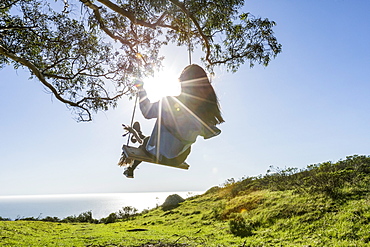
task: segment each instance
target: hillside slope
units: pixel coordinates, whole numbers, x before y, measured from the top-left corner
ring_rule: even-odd
[[[327,162],[310,166],[303,170],[291,169],[269,171],[265,176],[245,178],[237,182],[230,178],[223,186],[212,188],[202,195],[190,198],[171,210],[163,210],[161,207],[144,212],[124,221],[106,224],[49,222],[37,221],[0,221],[0,246],[173,246],[370,246],[370,158],[365,156],[353,156],[336,163]]]

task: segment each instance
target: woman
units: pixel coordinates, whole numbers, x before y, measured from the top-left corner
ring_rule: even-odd
[[[206,139],[216,136],[221,132],[215,125],[222,123],[224,120],[221,115],[218,100],[205,72],[200,66],[194,64],[186,67],[183,71],[179,79],[181,83],[181,94],[175,97],[168,96],[155,103],[150,103],[145,90],[142,84],[136,86],[139,90],[140,106],[141,112],[146,119],[157,118],[155,126],[150,137],[145,139],[144,143],[141,147],[150,155],[154,156],[159,163],[174,165],[179,165],[184,162],[190,152],[190,147],[196,140],[197,136],[202,136]],[[133,170],[142,162],[135,160],[132,166],[126,168],[124,175],[129,178],[133,178]]]

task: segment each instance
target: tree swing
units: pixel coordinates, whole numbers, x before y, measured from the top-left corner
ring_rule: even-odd
[[[122,146],[122,155],[120,160],[118,164],[120,166],[131,166],[134,161],[135,160],[161,165],[177,168],[184,169],[189,169],[189,165],[185,162],[181,164],[177,165],[172,165],[160,162],[157,157],[149,154],[145,151],[145,139],[150,137],[146,137],[141,133],[139,124],[136,122],[134,123],[135,114],[137,105],[138,97],[138,92],[136,95],[135,102],[132,114],[130,127],[122,123],[123,128],[126,132],[122,137],[128,136],[127,144]],[[143,146],[141,147],[136,147],[130,146],[130,139],[133,144],[137,142]]]
[[[144,146],[143,148],[130,146],[129,143],[130,139],[133,143],[138,142],[143,145],[144,140],[141,135],[138,131],[134,129],[134,128],[131,122],[131,126],[122,125],[124,129],[128,132],[122,136],[124,136],[128,135],[128,140],[127,144],[122,146],[122,156],[120,161],[118,165],[123,166],[128,165],[128,166],[132,165],[133,161],[137,160],[149,163],[167,166],[176,168],[185,169],[185,170],[189,169],[189,165],[185,162],[179,165],[172,165],[159,162],[158,158],[147,153],[143,150]],[[136,105],[135,101],[135,105],[133,113],[135,112]],[[134,118],[134,113],[133,116]]]
[[[178,165],[173,165],[164,163],[159,161],[158,157],[152,155],[147,153],[144,149],[146,144],[144,140],[145,136],[141,134],[140,128],[137,122],[134,123],[136,109],[138,98],[138,92],[136,92],[135,102],[132,114],[130,126],[123,124],[122,125],[126,132],[122,137],[128,136],[127,144],[122,146],[122,155],[120,160],[118,164],[120,166],[131,166],[135,160],[149,163],[182,169],[186,170],[190,167],[185,161]],[[191,57],[192,47],[190,39],[190,22],[188,18],[188,52],[189,64],[192,64]],[[142,144],[142,147],[136,147],[130,146],[130,139],[134,143],[138,142],[138,143]],[[139,53],[137,47],[137,52],[139,58],[141,57]]]

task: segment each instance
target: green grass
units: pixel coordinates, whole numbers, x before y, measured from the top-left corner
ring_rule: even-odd
[[[348,159],[346,164],[340,163],[340,167],[325,163],[325,171],[320,167],[288,175],[284,173],[255,178],[250,178],[236,182],[232,181],[221,188],[213,188],[203,195],[189,198],[178,207],[168,211],[157,208],[138,215],[134,219],[108,224],[46,222],[38,221],[0,221],[0,246],[190,246],[307,246],[370,246],[370,217],[369,170],[370,158],[360,159],[354,158]],[[333,182],[333,178],[345,180],[334,182],[338,185],[335,190],[329,189],[325,181]],[[310,185],[307,181],[307,176],[316,183]],[[300,182],[306,180],[303,191]],[[133,229],[144,229],[147,231],[128,231]],[[337,177],[339,173],[350,175]]]
[[[187,244],[191,246],[322,246],[368,246],[370,239],[370,205],[369,198],[361,198],[339,203],[323,196],[314,196],[295,194],[291,191],[274,191],[264,190],[231,199],[219,198],[217,193],[208,194],[187,200],[179,207],[170,211],[163,211],[159,208],[138,216],[133,220],[109,224],[69,223],[54,223],[34,221],[6,221],[0,222],[1,246],[138,246],[148,243],[158,243]],[[253,235],[245,238],[235,236],[230,232],[228,220],[219,220],[220,216],[224,218],[231,217],[236,214],[240,214],[252,228]],[[128,232],[127,229],[148,229],[144,231]],[[220,215],[217,210],[225,213]]]
[[[0,222],[0,228],[1,236],[0,245],[4,246],[8,245],[13,246],[139,246],[148,243],[155,243],[188,244],[195,245],[200,244],[206,246],[219,246],[220,244],[226,246],[242,244],[243,240],[235,237],[228,232],[228,223],[223,221],[217,221],[210,219],[201,219],[208,217],[212,213],[212,209],[217,202],[210,195],[189,200],[185,202],[179,207],[170,211],[163,211],[159,208],[139,216],[134,220],[109,224],[67,223],[53,223],[34,221],[35,222],[23,221],[4,221]],[[131,229],[148,229],[144,231],[127,232]]]

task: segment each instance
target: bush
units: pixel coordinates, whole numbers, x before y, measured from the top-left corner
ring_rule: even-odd
[[[223,220],[223,212],[225,209],[226,204],[222,202],[220,202],[212,208],[211,217],[212,218],[216,219],[217,220]]]
[[[54,217],[48,216],[44,218],[43,217],[42,221],[49,222],[60,222],[60,219],[58,217]]]
[[[243,194],[247,194],[253,191],[267,189],[275,191],[293,190],[297,192],[315,194],[319,193],[334,199],[341,199],[346,192],[346,188],[351,187],[351,193],[359,193],[369,191],[370,157],[354,155],[356,156],[349,156],[344,160],[336,163],[328,162],[310,165],[305,169],[299,170],[296,168],[287,168],[283,169],[271,167],[265,176],[250,177],[237,182],[233,180],[228,180],[227,187],[232,188],[228,194],[233,197]]]
[[[11,221],[11,219],[9,218],[4,218],[0,217],[0,221]]]
[[[252,229],[251,225],[247,223],[243,217],[239,214],[237,214],[233,219],[229,221],[229,228],[231,232],[234,236],[243,237],[253,236],[252,235]]]
[[[100,219],[100,223],[102,223],[107,224],[116,222],[119,220],[128,220],[133,219],[135,215],[137,215],[138,210],[135,208],[130,206],[126,206],[124,207],[116,213],[112,213],[106,218],[104,218]]]
[[[100,219],[100,223],[109,224],[109,223],[113,223],[117,221],[118,217],[116,213],[111,213],[108,217]]]
[[[98,220],[94,219],[93,219],[91,211],[87,211],[82,213],[76,217],[77,216],[69,216],[63,219],[61,222],[68,223],[98,223]]]
[[[307,188],[308,192],[313,193],[322,193],[334,199],[342,198],[344,193],[344,188],[351,186],[354,192],[358,191],[367,190],[368,188],[364,187],[364,182],[368,179],[370,172],[370,158],[365,156],[356,156],[348,156],[346,160],[335,163],[327,162],[321,164],[309,166],[308,169],[309,176],[304,178],[304,184]]]
[[[132,218],[136,215],[138,211],[135,207],[130,206],[126,206],[122,208],[123,209],[118,211],[117,215],[119,219],[128,220]]]

